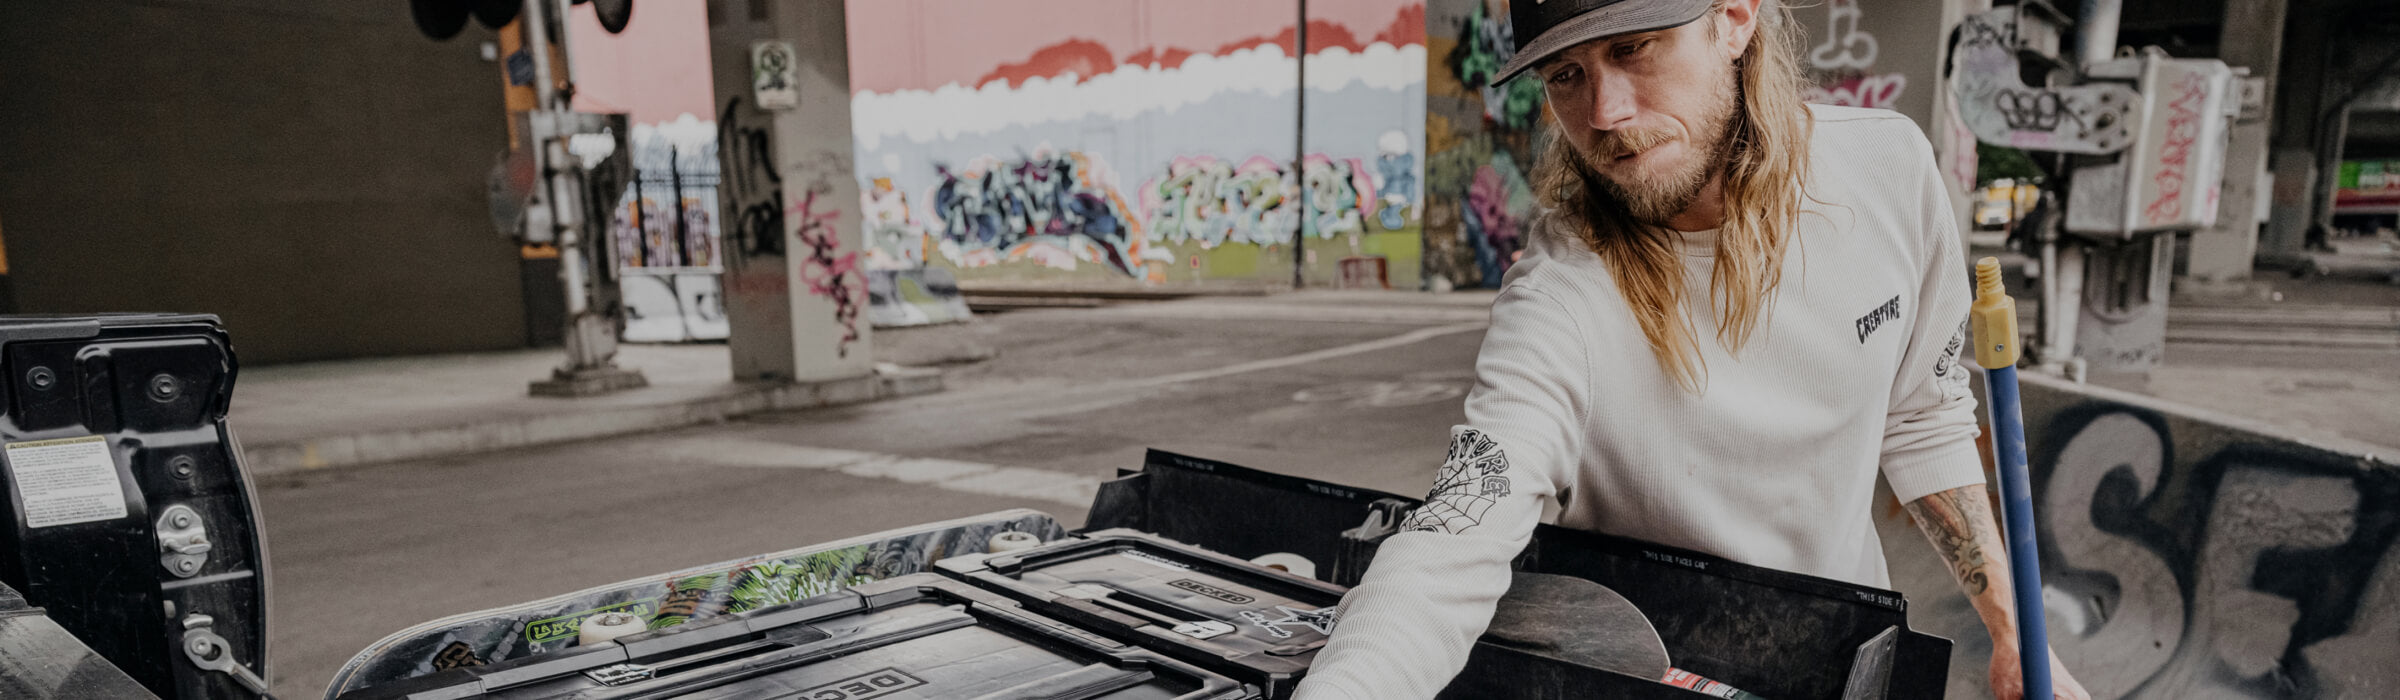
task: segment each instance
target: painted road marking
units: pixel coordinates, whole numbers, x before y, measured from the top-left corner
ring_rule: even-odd
[[[856,477],[882,479],[973,494],[1042,500],[1081,507],[1090,505],[1102,480],[1098,477],[1050,470],[797,445],[739,437],[696,437],[643,445],[637,448],[656,457],[682,462],[734,467],[806,469],[837,472]]]

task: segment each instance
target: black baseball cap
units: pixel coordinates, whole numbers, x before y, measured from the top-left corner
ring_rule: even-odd
[[[1497,87],[1544,60],[1566,49],[1594,39],[1677,27],[1699,19],[1714,4],[1714,0],[1512,0],[1510,14],[1515,42],[1515,54],[1497,73],[1490,85]]]

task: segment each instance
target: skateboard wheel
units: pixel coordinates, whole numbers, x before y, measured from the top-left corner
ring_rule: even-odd
[[[609,612],[593,616],[585,620],[579,627],[577,646],[594,645],[611,641],[617,638],[644,631],[648,628],[641,618],[624,612]]]
[[[991,553],[995,554],[1029,549],[1042,544],[1039,538],[1029,533],[1013,531],[1009,531],[996,534],[988,540],[987,550]]]

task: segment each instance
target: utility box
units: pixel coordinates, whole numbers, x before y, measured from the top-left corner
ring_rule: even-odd
[[[2132,142],[2116,162],[2078,169],[2070,187],[2065,230],[2088,237],[2127,238],[2138,234],[2202,229],[2215,225],[2231,122],[2239,108],[2233,71],[2224,62],[2211,59],[2175,59],[2153,54],[2098,63],[2087,73],[2094,81],[2127,80],[2134,82],[2139,95],[2129,114],[2135,125]]]

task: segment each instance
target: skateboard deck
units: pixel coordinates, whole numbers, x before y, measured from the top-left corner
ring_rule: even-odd
[[[363,689],[340,700],[404,700],[414,698],[506,697],[514,700],[628,698],[764,698],[866,700],[922,700],[936,698],[1043,698],[1053,700],[1249,700],[1256,697],[1238,681],[1094,634],[1090,631],[1027,611],[1001,596],[932,572],[875,581],[801,602],[720,617],[534,657],[445,671]]]
[[[348,691],[454,668],[485,665],[573,647],[583,619],[606,612],[627,612],[644,619],[653,631],[698,620],[799,601],[862,583],[928,571],[934,561],[957,555],[984,553],[993,535],[1010,531],[1029,533],[1048,543],[1069,533],[1049,515],[1032,510],[1018,509],[881,532],[840,541],[754,556],[606,585],[531,602],[456,615],[422,623],[392,634],[360,651],[335,674],[324,695],[328,700]]]

